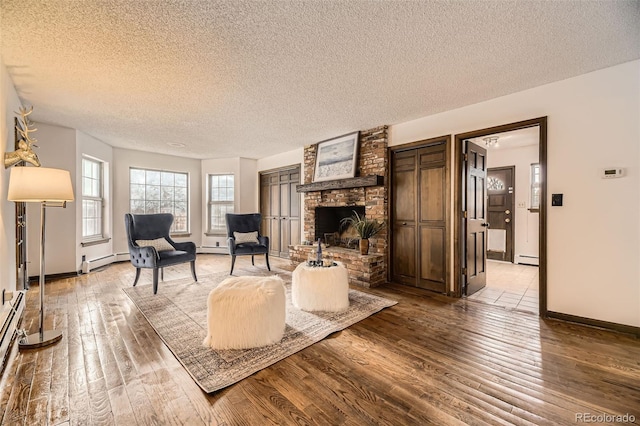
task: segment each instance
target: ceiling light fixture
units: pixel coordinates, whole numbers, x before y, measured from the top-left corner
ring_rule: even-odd
[[[487,137],[483,138],[484,141],[486,146],[489,148],[495,148],[499,147],[498,140],[499,138],[496,136],[489,136],[491,137]]]

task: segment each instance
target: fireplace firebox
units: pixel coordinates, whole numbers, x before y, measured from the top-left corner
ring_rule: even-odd
[[[365,214],[365,206],[342,206],[340,207],[315,207],[315,241],[320,238],[327,244],[331,246],[337,246],[351,248],[355,248],[357,243],[358,237],[356,233],[349,227],[342,226],[342,219],[353,216],[355,211],[362,218]]]

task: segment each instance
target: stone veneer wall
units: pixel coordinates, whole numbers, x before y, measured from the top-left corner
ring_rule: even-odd
[[[314,241],[315,231],[315,207],[353,206],[364,206],[366,218],[388,222],[388,126],[380,126],[375,128],[360,132],[359,162],[357,170],[357,176],[379,175],[384,177],[384,185],[380,186],[328,190],[308,192],[304,193],[304,240]],[[359,276],[354,278],[352,282],[366,286],[367,281],[372,287],[385,281],[389,250],[388,239],[388,230],[384,229],[381,233],[370,239],[369,256],[360,256],[357,250],[352,250],[353,254],[340,254],[341,261],[349,258],[349,263],[353,265],[353,271],[358,271]],[[304,183],[308,184],[313,182],[317,145],[306,146],[304,152],[304,160],[305,170]],[[292,249],[291,261],[306,261],[306,255],[299,260]]]

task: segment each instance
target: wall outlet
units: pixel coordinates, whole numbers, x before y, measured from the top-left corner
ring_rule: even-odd
[[[517,207],[520,208],[526,208],[526,203],[521,201],[517,203]]]
[[[217,246],[215,247],[219,247],[220,245],[219,241],[216,241],[215,245]]]

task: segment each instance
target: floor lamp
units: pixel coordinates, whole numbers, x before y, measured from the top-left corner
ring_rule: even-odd
[[[49,168],[24,166],[11,168],[8,192],[8,200],[16,202],[36,202],[41,204],[40,251],[40,272],[39,281],[40,299],[39,322],[39,332],[22,337],[19,343],[19,348],[26,349],[44,347],[58,342],[62,337],[62,332],[54,330],[44,331],[44,297],[45,275],[45,215],[47,207],[66,207],[66,202],[75,200],[69,171]]]

